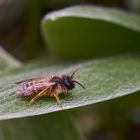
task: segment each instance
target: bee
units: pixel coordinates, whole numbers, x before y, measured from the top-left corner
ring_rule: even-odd
[[[74,75],[77,70],[73,72],[71,76],[66,75],[58,76],[49,76],[37,78],[24,80],[17,82],[16,83],[16,84],[20,84],[20,86],[18,90],[17,89],[17,93],[21,95],[22,96],[31,96],[33,95],[32,99],[28,102],[28,105],[30,105],[36,101],[39,98],[43,96],[55,97],[56,100],[59,105],[61,102],[59,96],[61,94],[65,94],[65,96],[67,95],[70,90],[74,89],[76,84],[80,85],[84,90],[86,88],[80,83],[74,79]]]

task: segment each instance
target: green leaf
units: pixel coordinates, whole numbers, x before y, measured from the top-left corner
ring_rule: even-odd
[[[62,112],[50,114],[46,116],[46,115],[41,116],[37,117],[34,117],[19,119],[4,121],[2,121],[0,126],[2,134],[3,134],[4,140],[15,140],[15,138],[19,140],[23,140],[27,139],[34,140],[56,140],[54,139],[61,140],[70,140],[74,139],[78,140],[82,140],[84,139],[82,135],[78,132],[76,127],[74,126],[72,118],[71,118],[69,113],[65,111],[62,111]]]
[[[45,114],[51,112],[83,106],[103,101],[111,99],[129,94],[140,90],[140,56],[127,56],[125,57],[113,57],[109,58],[77,63],[75,64],[64,64],[64,63],[48,65],[46,62],[46,67],[40,67],[38,64],[38,68],[28,69],[20,68],[17,73],[6,76],[1,77],[0,82],[0,119],[6,119],[37,115],[41,114]],[[33,105],[29,106],[27,104],[29,99],[23,97],[17,96],[16,91],[18,87],[14,83],[20,80],[37,77],[53,74],[55,75],[70,74],[77,68],[80,68],[78,72],[75,75],[75,79],[82,83],[86,88],[85,90],[78,86],[74,90],[70,92],[69,96],[65,98],[64,96],[61,97],[62,107],[57,104],[55,99],[50,97],[43,97],[37,100]]]
[[[52,54],[53,55],[59,58],[71,59],[80,58],[84,59],[85,58],[90,58],[102,56],[106,56],[120,53],[129,52],[135,52],[140,51],[140,40],[139,42],[140,34],[140,19],[138,16],[118,10],[99,7],[91,6],[76,6],[72,7],[53,12],[45,16],[42,22],[42,32],[44,39],[47,43]]]
[[[21,66],[21,63],[9,54],[1,47],[0,48],[0,74],[5,70],[10,70],[8,69],[16,68]]]

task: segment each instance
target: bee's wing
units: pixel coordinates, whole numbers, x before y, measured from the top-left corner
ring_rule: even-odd
[[[42,90],[48,87],[48,89],[52,87],[52,86],[56,84],[55,82],[51,82],[46,79],[41,79],[43,78],[39,79],[41,78],[37,79],[39,78],[35,79],[37,78],[33,79],[32,79],[20,81],[17,83],[21,83],[21,85],[18,90],[17,93],[21,95],[27,96]]]
[[[37,81],[39,82],[48,81],[50,80],[52,76],[48,76],[50,77],[41,77],[37,78],[27,79],[15,82],[15,84],[28,83],[28,82]]]

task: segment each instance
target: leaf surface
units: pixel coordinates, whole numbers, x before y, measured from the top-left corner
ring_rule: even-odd
[[[81,59],[97,57],[106,56],[123,53],[130,52],[135,52],[140,51],[140,40],[139,42],[140,34],[140,17],[132,14],[124,12],[119,10],[106,8],[93,6],[76,6],[67,8],[53,12],[45,16],[42,22],[42,32],[44,39],[47,43],[53,56],[63,59],[77,59],[81,58]]]
[[[4,140],[15,140],[15,138],[19,140],[23,140],[27,139],[34,140],[51,140],[55,139],[60,140],[70,140],[74,139],[79,140],[84,140],[84,136],[78,131],[70,114],[66,111],[62,111],[62,112],[53,113],[49,115],[44,115],[36,117],[30,117],[26,118],[3,121],[2,121],[0,126],[3,136]]]
[[[14,58],[8,53],[0,46],[0,75],[3,71],[8,70],[14,68],[20,67],[21,65],[21,63],[17,60]]]
[[[122,57],[121,56],[102,59],[83,62],[72,64],[64,64],[64,63],[48,65],[39,68],[39,63],[36,68],[30,69],[21,68],[16,74],[12,74],[7,76],[0,77],[0,119],[6,119],[37,115],[42,114],[78,107],[96,103],[122,96],[133,93],[140,90],[140,56],[132,56],[128,56]],[[14,83],[20,80],[31,78],[44,76],[53,74],[54,75],[61,75],[66,74],[70,75],[76,68],[80,68],[78,72],[75,75],[75,79],[84,85],[87,88],[84,90],[77,85],[73,91],[70,91],[68,97],[61,96],[62,107],[58,106],[54,98],[48,97],[43,97],[37,100],[33,105],[29,106],[27,104],[29,99],[22,97],[18,96],[16,93],[18,86]]]

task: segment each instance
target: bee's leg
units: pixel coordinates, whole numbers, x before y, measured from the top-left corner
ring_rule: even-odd
[[[48,88],[46,88],[40,92],[34,97],[29,101],[28,105],[30,105],[35,102],[35,100],[44,95],[47,93]]]
[[[58,104],[61,104],[60,98],[57,96],[59,95],[55,96],[54,96],[57,101]]]
[[[64,92],[65,97],[67,97],[68,93],[66,89]]]
[[[54,96],[59,106],[62,107],[62,104],[58,95],[56,95]]]

